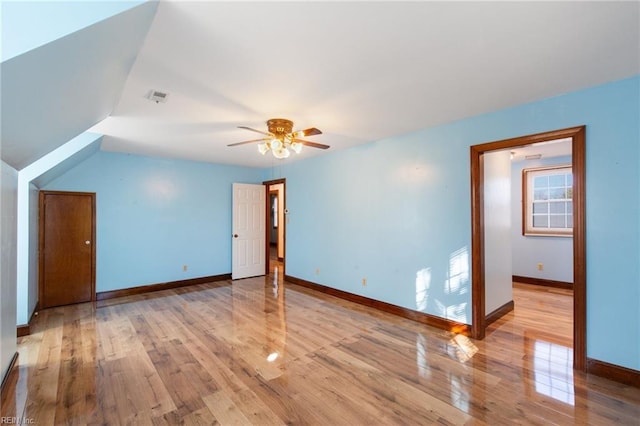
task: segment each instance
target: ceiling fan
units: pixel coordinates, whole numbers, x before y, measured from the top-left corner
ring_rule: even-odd
[[[227,146],[232,147],[252,143],[258,143],[258,150],[263,155],[270,150],[275,157],[281,159],[289,157],[292,149],[295,153],[300,153],[303,145],[315,148],[323,149],[327,149],[331,146],[299,139],[303,137],[323,134],[320,130],[314,127],[303,130],[293,131],[293,123],[290,119],[274,118],[266,122],[268,130],[267,132],[244,126],[237,127],[265,135],[263,138],[234,143]]]

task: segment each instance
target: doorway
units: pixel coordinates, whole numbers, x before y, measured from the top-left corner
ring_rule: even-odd
[[[95,301],[95,193],[48,191],[40,191],[39,198],[39,305],[43,308]]]
[[[586,371],[586,233],[585,210],[585,126],[571,128],[476,145],[470,147],[471,175],[472,244],[472,303],[473,307],[472,334],[475,339],[484,339],[486,330],[485,303],[485,245],[484,212],[484,153],[514,148],[560,139],[571,138],[573,183],[573,269],[574,294],[573,303],[573,368]]]
[[[284,276],[286,245],[286,179],[281,179],[262,182],[266,188],[267,197],[266,216],[266,261],[265,274],[268,275],[275,267],[279,267],[279,272]]]

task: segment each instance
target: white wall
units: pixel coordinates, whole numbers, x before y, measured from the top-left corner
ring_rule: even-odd
[[[34,311],[38,301],[38,202],[38,187],[60,176],[96,152],[99,148],[102,135],[85,132],[26,167],[20,170],[18,180],[18,188],[17,255],[17,325],[27,325]]]
[[[564,282],[573,283],[573,238],[565,237],[522,236],[522,169],[561,164],[571,164],[571,156],[563,156],[545,159],[513,162],[511,171],[512,187],[512,218],[513,224],[511,236],[513,249],[513,275]],[[538,263],[543,263],[543,271],[537,269]]]
[[[19,172],[17,203],[17,297],[17,322],[18,326],[28,325],[30,317],[35,310],[38,299],[38,264],[39,208],[39,188],[22,178],[23,171]]]
[[[510,153],[507,151],[484,153],[484,192],[485,268],[485,314],[489,314],[512,300],[512,287],[511,204],[511,170]]]
[[[39,190],[34,184],[29,184],[29,233],[28,237],[29,241],[28,278],[28,286],[29,290],[28,301],[28,314],[29,316],[34,312],[38,302],[39,292],[38,284],[39,274]]]
[[[0,271],[0,379],[4,378],[12,358],[16,351],[16,285],[17,253],[16,249],[17,229],[17,200],[18,172],[2,160],[1,165],[0,230],[1,252]]]

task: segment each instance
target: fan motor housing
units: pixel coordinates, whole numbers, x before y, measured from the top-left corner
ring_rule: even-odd
[[[293,126],[293,122],[290,120],[278,118],[274,118],[267,121],[268,131],[271,133],[278,135],[288,134],[292,133]]]

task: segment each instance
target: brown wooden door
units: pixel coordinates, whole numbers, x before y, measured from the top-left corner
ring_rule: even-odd
[[[40,198],[40,307],[44,308],[86,302],[95,300],[95,194],[91,193],[40,191]]]

